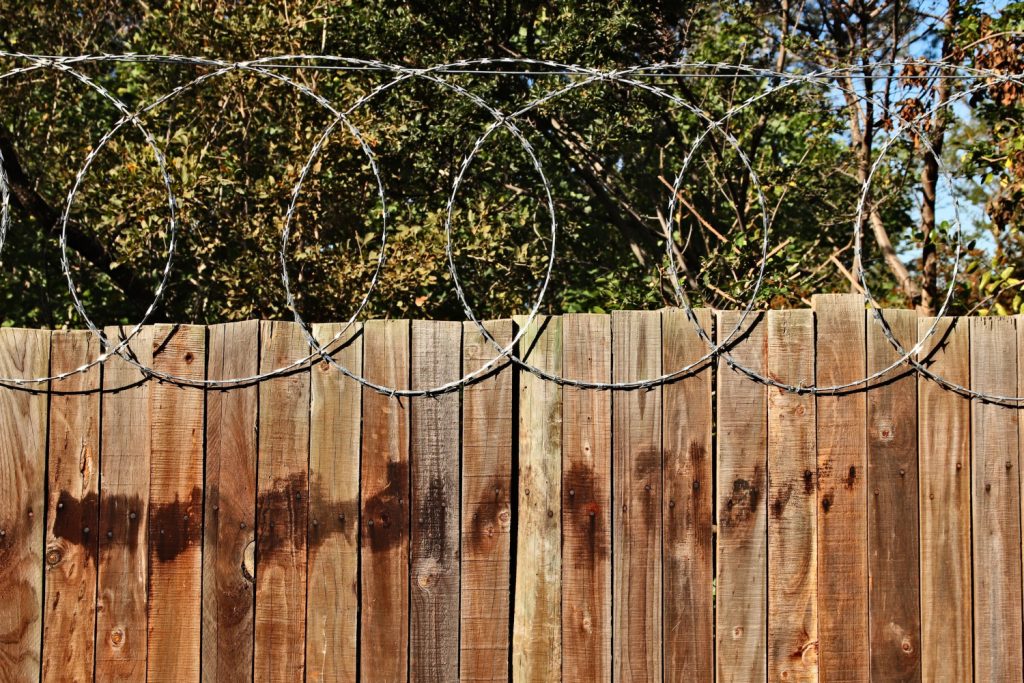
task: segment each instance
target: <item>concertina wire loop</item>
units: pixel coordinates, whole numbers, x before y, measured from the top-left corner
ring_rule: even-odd
[[[929,78],[956,78],[976,81],[908,121],[882,102],[843,84],[854,79],[863,66],[835,67],[809,73],[782,72],[739,64],[699,62],[667,62],[607,70],[523,58],[485,58],[417,68],[386,64],[380,61],[317,55],[281,55],[240,62],[176,55],[119,55],[45,56],[0,51],[0,57],[28,63],[0,74],[0,81],[40,69],[52,69],[71,77],[97,93],[122,115],[91,147],[69,190],[61,215],[61,265],[74,310],[101,341],[103,352],[94,360],[68,372],[33,378],[0,378],[0,385],[21,390],[84,372],[116,354],[151,378],[179,385],[217,389],[245,386],[289,373],[317,362],[325,362],[363,386],[386,395],[402,397],[434,396],[454,391],[487,375],[506,361],[545,380],[585,390],[648,390],[687,375],[718,358],[748,379],[783,391],[800,394],[833,394],[866,387],[903,365],[947,389],[970,398],[1013,405],[1024,401],[1024,396],[1003,396],[974,391],[940,376],[917,359],[951,305],[962,258],[963,239],[958,198],[952,191],[954,261],[943,300],[928,331],[908,350],[896,338],[868,284],[862,251],[864,215],[869,203],[871,182],[892,145],[907,133],[915,134],[928,152],[934,152],[920,122],[995,83],[1022,83],[1022,75],[921,60],[880,62],[871,67],[896,68],[910,64],[934,71]],[[643,90],[687,110],[705,124],[684,158],[671,189],[665,231],[667,270],[677,301],[708,350],[700,359],[664,375],[630,382],[594,382],[565,377],[536,368],[515,354],[516,345],[539,313],[555,266],[558,222],[551,186],[533,147],[514,121],[533,110],[593,83],[609,83]],[[217,380],[183,378],[144,365],[130,351],[129,345],[156,310],[169,283],[177,240],[177,204],[165,156],[140,117],[208,80],[239,70],[280,82],[311,98],[333,116],[314,143],[291,192],[278,253],[287,305],[313,352],[278,368],[251,376]],[[887,341],[900,356],[889,366],[857,380],[834,386],[789,385],[740,364],[728,352],[745,330],[764,279],[770,246],[770,227],[765,194],[749,159],[736,139],[722,125],[757,102],[796,84],[822,86],[870,103],[894,122],[894,131],[879,149],[860,190],[853,230],[854,269],[866,303]],[[338,363],[327,350],[345,335],[365,308],[386,262],[388,219],[385,185],[372,148],[349,117],[360,107],[412,78],[428,81],[470,101],[495,119],[474,142],[462,161],[446,203],[444,228],[446,261],[454,292],[467,318],[497,351],[491,360],[457,380],[434,387],[413,390],[384,386],[370,381]],[[139,321],[114,345],[93,322],[79,296],[68,255],[67,228],[76,195],[94,159],[121,128],[130,123],[140,133],[153,152],[167,196],[169,216],[166,241],[167,255],[152,301]],[[550,220],[550,243],[545,270],[526,318],[509,344],[500,345],[475,315],[460,281],[454,255],[452,225],[458,192],[474,159],[498,128],[506,131],[519,143],[542,184]],[[381,210],[380,245],[369,285],[349,319],[329,341],[318,341],[300,313],[291,286],[287,260],[287,243],[301,190],[327,140],[340,124],[355,138],[373,174]],[[763,222],[759,270],[736,325],[717,344],[699,323],[679,280],[671,239],[677,200],[686,170],[705,138],[715,132],[722,135],[749,174]],[[173,64],[211,69],[133,112],[109,90],[75,69],[74,65],[106,62]],[[643,79],[650,78],[750,78],[770,81],[772,85],[734,106],[716,120],[685,100]],[[580,79],[539,96],[508,115],[466,88],[443,77],[452,74],[563,76]],[[320,95],[277,70],[324,69],[347,71],[377,71],[393,75],[342,110]],[[0,254],[4,248],[11,221],[9,183],[0,151]],[[939,178],[952,189],[954,180],[939,154],[937,158]]]

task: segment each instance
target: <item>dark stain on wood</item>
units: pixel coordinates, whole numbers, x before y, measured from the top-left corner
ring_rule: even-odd
[[[602,533],[602,508],[598,496],[593,469],[588,463],[573,462],[563,479],[563,498],[566,514],[564,518],[565,523],[573,526],[579,538],[587,540],[579,546],[586,554],[581,558],[584,564],[591,564],[596,560],[602,560],[608,557],[609,551],[606,534]]]
[[[855,485],[857,474],[856,466],[851,465],[848,471],[848,475],[846,479],[844,479],[844,483],[847,489],[852,489]]]
[[[418,525],[425,531],[421,536],[423,542],[421,548],[422,556],[440,561],[446,557],[448,553],[447,533],[448,501],[444,479],[434,477],[428,483],[425,499],[417,504]]]
[[[469,534],[466,540],[468,547],[475,551],[492,549],[495,539],[502,533],[506,533],[510,527],[511,517],[507,481],[500,478],[494,478],[488,485],[486,491],[494,496],[492,498],[483,500],[477,503],[472,514]]]
[[[296,472],[284,478],[275,479],[270,489],[260,493],[257,499],[257,509],[258,529],[256,551],[261,556],[273,553],[289,544],[296,550],[304,549],[306,542],[306,529],[308,494],[308,479],[306,473]]]
[[[793,493],[793,484],[791,483],[779,491],[771,505],[772,513],[776,518],[780,518],[782,515]]]
[[[99,534],[95,532],[99,527],[99,496],[94,492],[89,492],[82,500],[67,491],[61,491],[58,496],[52,530],[53,536],[68,543],[81,546],[87,550],[87,557],[95,563],[97,559]],[[84,533],[84,528],[90,528],[91,534]]]
[[[193,487],[186,502],[176,496],[173,502],[152,505],[150,516],[150,544],[156,552],[157,559],[161,562],[172,561],[188,548],[200,545],[202,533],[202,504],[203,492],[200,487]]]
[[[660,485],[662,472],[661,451],[655,448],[643,448],[638,451],[635,459],[634,470],[637,486],[642,487],[638,492],[645,524],[653,530],[660,522],[661,508],[655,504],[657,500],[656,494]]]
[[[814,472],[808,469],[803,474],[804,493],[809,494],[814,492],[815,485],[814,478]]]
[[[409,494],[409,463],[402,461],[388,461],[387,466],[387,485],[366,501],[363,513],[363,532],[362,543],[378,553],[398,546],[406,536],[408,523],[406,519]]]
[[[825,494],[822,498],[821,504],[823,511],[826,515],[830,510],[833,503],[833,498],[831,494]]]
[[[109,543],[117,543],[125,545],[130,551],[134,551],[138,548],[140,537],[140,527],[145,508],[140,496],[109,495],[101,493],[100,500],[101,513],[99,522],[103,525],[102,531],[103,535],[102,540]]]
[[[308,544],[311,552],[314,551],[330,538],[341,533],[349,544],[355,544],[359,505],[357,500],[345,501],[336,501],[331,498],[329,490],[315,477],[310,480],[310,490],[308,536]]]
[[[736,527],[746,522],[752,516],[756,514],[761,494],[759,486],[761,479],[760,467],[754,467],[752,482],[742,478],[738,478],[733,481],[731,494],[725,501],[720,512],[720,522],[723,527]]]

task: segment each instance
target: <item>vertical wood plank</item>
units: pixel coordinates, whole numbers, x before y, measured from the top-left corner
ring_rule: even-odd
[[[613,482],[615,506],[613,517],[613,641],[615,679],[623,681],[660,681],[662,677],[662,576],[661,568],[662,462],[661,439],[662,388],[658,387],[649,390],[617,391],[613,396]],[[661,312],[612,312],[613,376],[616,383],[656,377],[661,374]]]
[[[916,374],[901,366],[871,385],[867,395],[868,425],[868,486],[869,614],[871,673],[873,679],[920,680],[919,529],[918,516],[917,397]],[[881,326],[872,311],[867,311],[867,372],[872,375],[890,364],[900,356],[883,336]],[[917,338],[917,313],[909,310],[884,310],[883,315],[905,350],[912,348]]]
[[[321,362],[312,369],[311,390],[310,482],[310,509],[306,651],[307,681],[322,683],[355,683],[359,587],[358,574],[359,453],[361,433],[361,385],[326,362]],[[340,365],[357,374],[362,373],[363,339],[360,324],[345,330],[340,323],[313,326],[314,336],[323,346],[344,330],[340,338],[325,348]]]
[[[360,668],[362,680],[388,682],[405,681],[408,670],[409,638],[409,501],[410,479],[409,446],[409,400],[391,397],[363,388],[363,433],[361,467],[361,570],[362,594],[360,632]],[[410,372],[410,324],[408,320],[368,321],[364,326],[364,376],[374,383],[399,389],[408,388]]]
[[[866,401],[864,385],[834,394],[818,394],[816,398],[817,440],[817,575],[819,654],[819,672],[821,680],[866,683],[870,672],[868,646]],[[816,366],[816,384],[820,387],[842,385],[866,377],[866,333],[863,298],[856,294],[817,295],[812,299],[817,325],[815,346]]]
[[[563,390],[562,518],[563,536],[562,563],[562,625],[563,677],[599,682],[611,679],[611,393],[566,386]],[[563,375],[570,379],[606,383],[611,381],[611,329],[609,315],[563,315]]]
[[[149,526],[149,587],[147,681],[171,683],[199,679],[201,631],[201,543],[203,522],[204,390],[165,382],[152,385],[150,394],[151,458]],[[197,380],[205,379],[205,326],[156,325],[153,330],[153,369],[179,377]]]
[[[460,681],[507,681],[509,669],[510,534],[511,526],[513,398],[513,368],[506,360],[496,364],[486,377],[464,388],[462,422],[462,544],[460,631]],[[466,322],[463,331],[463,367],[466,374],[483,366],[498,353],[473,323]],[[512,320],[485,321],[486,329],[501,347],[507,346],[513,338]]]
[[[970,400],[932,381],[918,377],[920,469],[921,635],[921,668],[923,681],[971,681],[973,674],[972,646],[971,501],[970,474]],[[918,359],[939,375],[961,386],[970,386],[969,319],[941,318],[933,336],[927,339]],[[935,318],[919,318],[919,338],[923,341]]]
[[[0,586],[4,587],[4,606],[0,614],[0,681],[34,681],[39,679],[41,671],[43,584],[44,493],[46,470],[47,385],[31,385],[37,392],[29,392],[0,387],[0,492],[0,571]],[[44,331],[3,328],[0,332],[0,376],[12,378],[32,378],[48,375],[51,333]],[[86,546],[91,542],[77,533],[73,535]]]
[[[139,370],[119,356],[112,356],[105,362],[102,374],[103,392],[101,399],[101,456],[98,583],[96,680],[144,681],[146,676],[147,626],[148,533],[151,448],[149,398],[152,385]],[[146,326],[130,341],[127,349],[143,366],[152,366],[153,329]],[[109,326],[103,332],[113,347],[129,330]]]
[[[668,681],[713,681],[714,675],[713,536],[712,532],[713,490],[711,453],[712,443],[712,363],[707,362],[690,375],[665,385],[663,389],[664,499],[663,503],[664,675]],[[682,309],[667,309],[662,312],[662,366],[665,373],[675,371],[694,363],[707,353],[707,347]],[[693,312],[700,326],[712,335],[711,310],[699,309]]]
[[[716,383],[717,454],[718,464],[717,504],[718,516],[716,604],[717,679],[722,683],[746,683],[766,680],[767,645],[767,391],[764,385],[753,381],[730,367],[726,359],[719,356]],[[746,318],[743,329],[733,336],[728,351],[735,362],[761,374],[767,372],[767,347],[766,326],[760,313]],[[717,315],[717,343],[725,341],[741,319],[740,311],[722,311]]]
[[[258,386],[254,385],[207,391],[206,416],[207,450],[203,566],[203,592],[202,679],[204,683],[239,682],[251,680],[253,669],[254,606],[257,432]],[[259,321],[246,321],[208,327],[208,378],[214,380],[255,376],[259,371]]]
[[[519,373],[519,496],[514,628],[512,653],[513,680],[522,683],[561,680],[561,485],[562,391],[559,386],[524,371]],[[537,316],[519,340],[520,357],[537,368],[560,375],[562,366],[562,319],[554,316]],[[517,324],[525,326],[526,318],[516,317]]]
[[[1022,680],[1021,541],[1019,463],[1018,459],[1019,417],[1017,409],[976,399],[971,401],[972,439],[972,498],[974,574],[974,674],[977,681]],[[970,319],[971,387],[977,391],[1006,396],[1017,395],[1017,332],[1014,318],[985,318]]]
[[[816,495],[815,400],[812,394],[797,394],[770,387],[768,391],[768,453],[769,499],[768,540],[768,678],[772,681],[816,681],[818,677],[817,656]],[[814,382],[814,322],[811,310],[768,311],[768,375],[785,384],[809,386]]]
[[[304,676],[307,543],[310,370],[306,368],[290,374],[263,381],[259,387],[259,428],[257,478],[258,486],[257,511],[255,639],[254,653],[256,681],[297,681]],[[299,326],[294,323],[262,322],[260,373],[279,368],[307,355],[309,346]]]
[[[411,403],[410,457],[412,464],[412,486],[410,680],[415,683],[453,681],[458,678],[459,578],[460,541],[459,536],[459,432],[460,404],[458,391],[433,397],[415,398]],[[414,321],[412,325],[411,380],[413,389],[428,389],[461,378],[462,325],[456,322]]]
[[[48,487],[43,652],[43,681],[92,680],[95,658],[96,586],[98,533],[82,538],[83,527],[99,529],[99,435],[101,367],[97,365],[87,371],[52,381],[49,417]],[[51,336],[50,375],[70,372],[95,360],[99,354],[99,339],[90,331],[54,331]]]

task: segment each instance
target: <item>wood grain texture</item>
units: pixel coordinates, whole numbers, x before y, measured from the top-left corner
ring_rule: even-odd
[[[149,522],[149,586],[147,680],[162,683],[177,683],[182,680],[198,680],[200,671],[202,534],[203,522],[204,420],[204,393],[202,389],[159,381],[150,389],[151,459]],[[157,325],[153,329],[153,366],[156,371],[192,380],[205,380],[206,327]]]
[[[563,673],[572,671],[571,678],[598,682],[611,680],[611,410],[611,393],[567,387],[563,388],[562,511],[563,544],[562,551],[562,633]],[[606,383],[611,381],[611,325],[609,315],[563,315],[563,375],[570,379]]]
[[[871,384],[867,398],[868,489],[869,619],[871,670],[872,679],[920,681],[919,535],[916,377],[902,366]],[[867,370],[872,374],[885,368],[900,356],[882,334],[880,324],[872,311],[867,311]],[[909,310],[884,310],[883,314],[893,333],[906,350],[912,348],[917,338],[917,313]]]
[[[30,385],[42,393],[0,389],[0,489],[0,571],[0,584],[3,588],[3,607],[0,611],[0,682],[38,681],[41,673],[43,590],[43,556],[47,431],[47,385]],[[2,327],[0,331],[0,377],[29,379],[48,375],[50,350],[50,332]],[[90,539],[83,538],[79,529],[70,534],[86,547]]]
[[[771,386],[768,391],[768,473],[769,483],[768,554],[768,680],[818,681],[816,517],[816,476],[815,401],[813,395],[792,393]],[[814,320],[810,310],[772,311],[767,314],[768,375],[783,383],[808,387],[814,380]]]
[[[311,392],[310,477],[310,511],[306,632],[306,680],[311,683],[352,683],[356,682],[358,605],[359,590],[358,577],[359,556],[358,539],[359,485],[362,387],[325,361],[312,368]],[[357,374],[362,373],[363,341],[361,325],[324,324],[313,326],[314,336],[340,365]],[[341,337],[329,344],[340,333]]]
[[[971,512],[970,446],[970,401],[930,380],[919,378],[918,389],[920,489],[921,615],[921,662],[922,680],[967,682],[973,679],[972,636]],[[941,318],[933,336],[925,338],[935,318],[919,318],[919,339],[926,340],[918,359],[939,375],[961,386],[970,386],[970,347],[969,325],[967,319]]]
[[[615,504],[613,519],[613,661],[615,679],[621,681],[662,681],[662,555],[661,551],[662,485],[662,388],[657,387],[649,390],[618,391],[613,394],[613,497]],[[611,313],[613,352],[613,380],[619,382],[655,378],[661,374],[661,313],[653,312],[615,312]]]
[[[533,683],[561,680],[561,527],[562,389],[556,384],[544,381],[531,373],[519,372],[519,495],[514,627],[512,650],[512,678],[518,683]],[[562,371],[562,322],[560,317],[536,316],[519,341],[519,356],[535,367],[556,374]],[[517,324],[525,326],[525,318],[516,317]]]
[[[667,681],[714,680],[714,630],[713,581],[714,577],[712,439],[712,365],[706,362],[690,374],[663,387],[663,452],[663,498],[664,676]],[[667,309],[662,312],[662,368],[665,373],[677,371],[698,361],[707,353],[708,347],[682,309]],[[711,310],[699,309],[693,312],[700,326],[711,335],[713,329]]]
[[[512,497],[513,369],[507,361],[501,361],[482,380],[464,387],[462,421],[462,537],[460,633],[460,681],[507,681],[509,676],[510,572],[510,541]],[[463,367],[466,374],[481,368],[498,354],[473,323],[466,322],[463,331]],[[494,340],[503,347],[512,342],[513,328],[511,319],[483,323]]]
[[[247,681],[252,679],[255,590],[255,568],[253,563],[255,544],[258,386],[252,385],[207,392],[206,413],[206,487],[203,555],[202,676],[204,683],[227,683]],[[259,321],[246,321],[208,327],[207,377],[212,380],[255,376],[259,371]]]
[[[866,409],[866,389],[861,386],[833,394],[820,394],[816,397],[817,443],[817,578],[819,652],[819,676],[822,681],[868,682],[870,670],[868,623]],[[866,332],[863,297],[855,294],[816,295],[812,300],[816,318],[816,384],[822,387],[843,385],[864,378],[866,368]]]
[[[363,431],[361,469],[361,575],[360,668],[362,680],[390,683],[406,680],[408,671],[409,637],[409,502],[410,480],[409,444],[409,399],[388,396],[363,388]],[[406,320],[370,321],[364,325],[364,376],[371,381],[398,389],[408,388],[410,379],[410,323]]]
[[[98,534],[92,533],[86,540],[81,537],[81,528],[99,529],[99,435],[101,367],[97,365],[88,370],[52,382],[49,417],[48,489],[46,512],[47,528],[44,563],[45,587],[42,680],[47,681],[91,681],[93,676],[95,657],[96,597]],[[96,360],[99,354],[99,340],[91,331],[54,331],[51,336],[50,374],[67,373]]]
[[[716,393],[718,485],[716,494],[718,517],[716,603],[716,649],[717,679],[723,683],[743,683],[766,680],[767,646],[767,391],[764,385],[751,380],[729,366],[725,358],[719,356]],[[728,350],[733,360],[762,375],[767,371],[767,326],[759,313],[748,317],[737,334],[732,336]],[[741,311],[721,311],[716,322],[718,343],[725,343],[741,320]]]
[[[1019,458],[1018,452],[1019,414],[1017,409],[975,399],[971,403],[973,549],[974,629],[974,675],[976,681],[1017,681],[1022,679],[1021,542]],[[1017,395],[1017,332],[1014,318],[985,318],[970,319],[971,389],[1004,397]]]
[[[410,452],[412,504],[410,610],[410,679],[413,683],[455,681],[459,674],[459,585],[460,527],[459,470],[460,404],[458,391],[435,396],[412,399]],[[413,389],[427,389],[458,380],[461,376],[462,324],[456,322],[414,321],[412,325],[411,382]]]
[[[258,681],[297,681],[304,676],[307,554],[309,410],[310,370],[305,368],[290,374],[263,381],[259,387],[259,430],[257,472],[256,604],[255,614],[254,679]],[[267,372],[287,365],[309,354],[309,344],[296,323],[262,322],[261,329],[260,372]]]
[[[103,393],[101,399],[101,454],[97,628],[96,680],[144,681],[146,675],[147,633],[148,526],[149,514],[151,431],[149,397],[152,385],[137,368],[118,356],[111,356],[104,364],[102,375]],[[131,339],[127,349],[144,367],[151,365],[153,358],[153,329],[147,326]],[[108,326],[103,333],[115,345],[131,330]]]

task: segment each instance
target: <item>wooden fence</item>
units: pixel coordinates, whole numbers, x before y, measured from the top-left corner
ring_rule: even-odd
[[[1016,409],[964,398],[908,372],[893,373],[866,391],[816,396],[768,390],[718,361],[661,388],[610,392],[564,388],[508,366],[458,393],[402,400],[369,391],[322,364],[244,388],[205,391],[149,380],[117,357],[36,392],[0,389],[0,680],[5,681],[619,681],[1020,681],[1022,675],[1021,428]],[[521,353],[532,365],[572,378],[602,381],[638,380],[686,366],[706,350],[681,311],[556,316],[537,321],[522,339]],[[757,319],[731,353],[738,362],[786,383],[833,384],[862,378],[898,357],[857,297],[821,296],[810,310],[772,311]],[[380,384],[417,388],[452,380],[490,360],[494,350],[470,324],[372,320],[353,332],[335,355],[341,363]],[[213,327],[148,327],[131,345],[141,363],[182,376],[214,379],[257,374],[307,354],[306,342],[294,323],[244,322]],[[980,390],[1012,395],[1024,392],[1024,319],[944,319],[928,360],[940,375]],[[90,333],[1,329],[0,377],[42,376],[76,368],[100,352]],[[885,315],[908,347],[931,323],[906,310]],[[706,329],[731,330],[738,312],[698,312]],[[514,321],[487,323],[498,341],[512,338]],[[340,327],[321,324],[315,334],[328,340]]]

